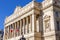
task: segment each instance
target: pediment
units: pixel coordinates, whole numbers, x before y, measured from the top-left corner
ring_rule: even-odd
[[[16,7],[13,14],[16,14],[20,12],[22,7],[18,6],[16,6]]]

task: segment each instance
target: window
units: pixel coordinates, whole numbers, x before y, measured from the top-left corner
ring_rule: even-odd
[[[59,21],[57,21],[57,31],[59,31],[60,30],[59,25]]]
[[[60,17],[59,16],[58,12],[54,12],[56,13],[56,17]]]

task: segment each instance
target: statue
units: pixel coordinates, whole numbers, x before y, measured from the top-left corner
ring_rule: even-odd
[[[22,37],[18,40],[26,40],[26,39],[23,34],[22,32]]]

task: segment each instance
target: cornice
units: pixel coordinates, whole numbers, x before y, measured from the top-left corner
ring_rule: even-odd
[[[20,12],[16,13],[14,13],[10,16],[6,18],[5,23],[6,23],[16,18],[29,12],[31,9],[36,8],[38,11],[39,9],[39,3],[33,2],[34,1],[31,2],[22,8],[21,8]],[[17,11],[18,11],[18,10],[17,9]],[[8,19],[9,19],[9,20],[8,21]]]
[[[22,10],[16,10],[20,12],[15,13],[15,12],[10,16],[6,18],[5,23],[7,23],[12,20],[17,18],[18,17],[22,15],[22,16],[27,13],[32,9],[35,10],[39,10],[40,11],[41,10],[42,11],[52,6],[57,6],[55,5],[54,5],[52,1],[51,1],[48,3],[49,2],[45,3],[47,2],[44,3],[46,4],[41,3],[38,3],[33,1],[31,2],[25,6],[20,9]],[[47,3],[49,4],[47,5],[46,5]],[[43,6],[44,4],[45,6]],[[59,6],[58,5],[58,7],[59,7]],[[18,8],[19,8],[19,7],[18,6]],[[9,20],[8,21],[8,19],[9,19]]]

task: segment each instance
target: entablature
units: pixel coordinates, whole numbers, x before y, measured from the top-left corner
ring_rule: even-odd
[[[18,17],[22,15],[23,16],[23,14],[25,14],[27,13],[33,9],[34,10],[35,7],[37,9],[40,10],[40,3],[35,2],[33,1],[28,4],[25,6],[21,8],[20,7],[17,7],[16,10],[15,10],[16,12],[13,13],[12,15],[6,18],[5,23],[9,22],[10,21],[17,18]],[[20,9],[19,8],[20,8]],[[19,10],[18,10],[19,9]]]

